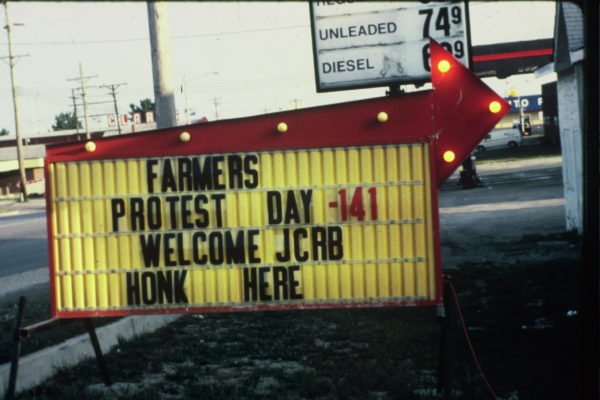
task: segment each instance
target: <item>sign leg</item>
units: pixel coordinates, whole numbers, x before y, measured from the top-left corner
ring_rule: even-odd
[[[475,156],[472,154],[463,161],[462,165],[463,169],[460,173],[460,178],[459,183],[464,189],[468,189],[483,186],[483,184],[480,178],[477,173],[475,163]]]
[[[108,372],[106,361],[102,352],[95,329],[92,319],[86,318],[84,321],[87,330],[94,350],[98,367],[102,376],[104,382],[106,386],[112,386],[113,383]]]
[[[444,276],[443,292],[443,304],[438,311],[438,318],[440,325],[440,341],[438,359],[438,382],[437,386],[439,399],[448,400],[451,398],[450,380],[451,370],[451,357],[450,353],[451,345],[451,339],[450,335],[451,329],[455,321],[455,317],[453,309],[450,303],[450,295],[447,282]]]
[[[14,399],[18,371],[18,367],[22,343],[20,333],[23,321],[25,304],[26,304],[26,298],[20,295],[17,314],[13,336],[13,341],[14,345],[12,354],[10,371],[8,387],[5,396],[5,400],[10,400]]]

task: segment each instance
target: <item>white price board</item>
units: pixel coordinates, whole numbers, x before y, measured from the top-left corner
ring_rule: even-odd
[[[429,80],[430,72],[429,49],[429,38],[435,39],[465,65],[469,66],[469,57],[468,10],[466,2],[363,2],[341,1],[312,1],[310,5],[312,33],[317,91],[329,91],[407,83],[422,83]]]

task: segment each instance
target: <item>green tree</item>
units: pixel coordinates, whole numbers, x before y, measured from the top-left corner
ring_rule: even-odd
[[[148,98],[140,100],[139,105],[134,104],[130,104],[130,117],[133,118],[133,113],[141,113],[141,119],[142,123],[146,123],[146,112],[155,110],[155,104],[151,99]]]
[[[52,129],[55,131],[68,129],[72,129],[81,128],[82,126],[78,120],[75,114],[70,112],[62,113],[55,116],[55,124],[52,125]]]
[[[9,131],[7,129],[3,128],[0,131],[0,136],[5,136],[9,134]]]

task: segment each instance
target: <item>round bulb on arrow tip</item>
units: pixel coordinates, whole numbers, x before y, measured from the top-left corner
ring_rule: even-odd
[[[437,66],[438,70],[442,73],[446,73],[447,72],[451,69],[451,65],[449,61],[447,60],[442,60],[438,62]]]
[[[445,162],[450,163],[454,161],[456,157],[455,153],[453,151],[449,150],[448,150],[443,153],[443,158]]]
[[[494,114],[500,112],[502,108],[501,103],[497,101],[493,101],[489,103],[489,111]]]

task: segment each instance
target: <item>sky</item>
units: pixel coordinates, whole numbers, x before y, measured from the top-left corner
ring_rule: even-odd
[[[176,106],[182,114],[186,104],[198,115],[212,120],[241,117],[279,111],[383,96],[387,87],[322,93],[316,93],[309,7],[306,2],[168,2],[168,7],[173,85],[176,89]],[[141,99],[154,98],[146,2],[9,2],[9,14],[12,25],[13,55],[20,56],[14,68],[22,137],[29,137],[50,132],[56,114],[73,111],[72,92],[78,85],[80,62],[88,87],[89,114],[91,127],[107,126],[107,113],[113,113],[112,97],[102,85],[119,84],[117,97],[120,114],[128,112],[130,103],[139,104]],[[472,46],[553,37],[555,4],[547,1],[470,2]],[[539,79],[530,74],[500,80],[486,79],[486,83],[503,96],[516,87],[521,95],[540,93],[540,84],[556,79],[552,74]],[[0,67],[0,127],[10,130],[10,137],[14,137],[14,119],[8,59],[4,58]],[[4,29],[0,34],[0,58],[8,56],[7,36]],[[6,25],[5,12],[1,9],[2,26]]]

